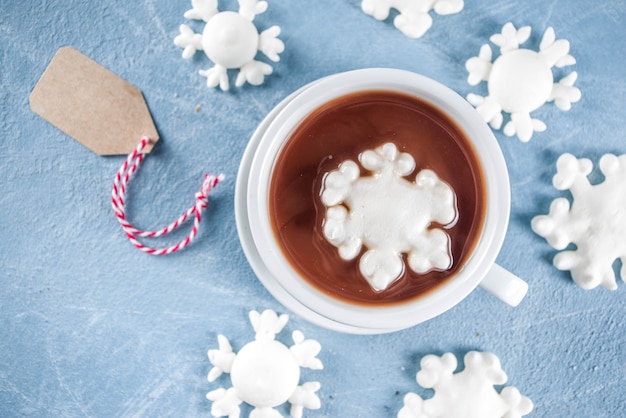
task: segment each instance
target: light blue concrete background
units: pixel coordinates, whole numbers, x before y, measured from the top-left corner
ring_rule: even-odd
[[[544,29],[553,25],[558,38],[569,39],[576,65],[555,72],[559,77],[576,69],[583,99],[564,113],[551,104],[535,112],[549,127],[526,144],[497,132],[511,174],[512,210],[510,227],[498,263],[527,280],[531,287],[526,300],[514,310],[479,289],[452,310],[424,324],[390,335],[352,336],[321,329],[293,315],[286,330],[300,329],[323,344],[324,371],[304,373],[304,377],[321,381],[322,410],[305,412],[308,417],[393,417],[401,407],[403,394],[412,390],[427,398],[433,393],[418,386],[414,379],[423,354],[452,352],[460,356],[473,349],[498,354],[511,384],[535,402],[535,417],[623,417],[626,398],[625,284],[620,281],[618,290],[583,290],[574,285],[568,273],[552,268],[553,249],[530,229],[530,218],[547,212],[552,198],[569,195],[550,186],[557,156],[566,151],[596,161],[605,153],[625,154],[626,1],[468,1],[461,14],[434,18],[433,28],[419,40],[406,39],[388,20],[382,23],[360,11],[360,0],[270,0],[269,10],[255,20],[261,29],[280,24],[286,49],[265,85],[224,91],[207,89],[197,71],[210,65],[201,55],[185,62],[173,41],[191,1],[1,1],[0,10],[0,416],[66,417],[209,416],[211,404],[204,395],[220,385],[205,380],[210,367],[205,351],[217,347],[216,334],[227,334],[236,351],[254,336],[246,316],[249,309],[285,310],[265,291],[248,265],[237,238],[233,210],[235,178],[241,155],[255,126],[283,97],[308,82],[336,72],[372,66],[400,67],[430,76],[462,94],[485,92],[485,86],[469,87],[463,64],[508,21],[534,28],[527,46],[537,48]],[[57,49],[70,44],[143,90],[162,139],[132,183],[129,211],[136,223],[146,228],[163,226],[188,206],[204,171],[225,172],[226,179],[215,192],[196,243],[180,254],[159,258],[141,254],[125,239],[109,205],[110,186],[123,157],[98,157],[28,110],[28,95]],[[220,0],[221,9],[236,8],[235,0]]]

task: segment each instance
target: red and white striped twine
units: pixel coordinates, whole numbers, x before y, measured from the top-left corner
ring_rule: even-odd
[[[125,204],[126,186],[144,158],[143,150],[151,140],[149,137],[143,137],[137,147],[127,158],[117,173],[112,187],[112,206],[115,214],[126,235],[133,245],[145,253],[156,255],[163,255],[176,252],[188,246],[197,234],[202,214],[208,205],[208,196],[211,192],[223,178],[222,174],[215,176],[206,174],[200,191],[195,195],[196,199],[195,204],[171,224],[157,231],[145,231],[137,229],[126,219]],[[175,230],[193,215],[194,219],[192,230],[187,237],[175,245],[160,249],[148,247],[139,242],[138,237],[151,238],[161,237]]]

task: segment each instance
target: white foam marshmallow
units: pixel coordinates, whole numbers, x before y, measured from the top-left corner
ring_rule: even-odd
[[[434,270],[448,270],[452,264],[449,236],[444,229],[433,225],[450,226],[457,220],[456,198],[453,189],[439,178],[434,171],[428,169],[420,170],[413,182],[405,178],[415,170],[415,160],[410,154],[399,152],[394,143],[387,143],[373,150],[365,150],[358,156],[361,166],[373,174],[361,177],[358,164],[351,160],[343,161],[337,169],[326,174],[321,191],[321,200],[327,209],[323,225],[323,233],[326,239],[336,247],[342,260],[352,260],[361,253],[362,247],[367,248],[359,260],[360,272],[375,291],[384,291],[404,273],[405,267],[402,255],[406,254],[409,268],[417,273],[425,273]]]

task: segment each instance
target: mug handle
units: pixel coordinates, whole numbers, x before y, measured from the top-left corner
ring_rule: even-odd
[[[528,289],[528,284],[517,276],[498,265],[494,263],[490,270],[480,283],[479,286],[499,299],[513,307],[517,306],[522,301],[526,294]]]

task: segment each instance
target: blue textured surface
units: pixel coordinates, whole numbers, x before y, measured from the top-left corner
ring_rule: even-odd
[[[528,281],[531,291],[518,309],[509,308],[479,288],[452,310],[429,322],[401,332],[377,336],[356,336],[327,331],[293,316],[286,329],[300,329],[323,344],[324,372],[305,372],[305,377],[321,381],[322,410],[304,412],[307,417],[393,417],[402,406],[402,396],[409,391],[431,396],[414,381],[423,354],[451,352],[461,356],[469,350],[491,351],[499,357],[512,385],[534,400],[536,417],[623,417],[626,394],[625,311],[626,287],[622,281],[614,292],[601,288],[586,292],[550,264],[555,251],[529,228],[532,216],[547,213],[551,199],[569,194],[556,191],[550,184],[557,156],[566,151],[597,161],[603,153],[625,154],[626,76],[626,1],[468,1],[461,14],[434,18],[434,25],[421,40],[407,39],[388,20],[382,23],[361,12],[359,0],[270,1],[268,12],[256,18],[259,28],[280,24],[286,49],[265,85],[224,91],[207,89],[197,71],[210,66],[205,57],[184,61],[173,41],[191,1],[3,1],[0,5],[0,185],[0,416],[72,417],[209,416],[211,404],[204,394],[220,385],[205,380],[210,366],[205,351],[217,347],[216,334],[227,334],[236,351],[254,336],[246,316],[250,308],[284,310],[263,288],[248,265],[237,238],[233,209],[234,184],[240,158],[252,131],[273,106],[298,87],[328,74],[364,67],[383,66],[413,70],[442,82],[463,95],[485,89],[467,85],[464,64],[507,21],[534,28],[527,45],[536,47],[545,28],[554,26],[557,37],[568,39],[577,64],[561,72],[578,71],[582,99],[566,113],[549,104],[535,113],[549,128],[526,144],[496,132],[510,169],[512,192],[511,224],[498,262]],[[227,178],[214,193],[198,240],[182,253],[160,258],[141,254],[125,239],[109,205],[110,186],[123,157],[99,158],[31,112],[27,97],[57,49],[70,44],[143,90],[162,139],[132,183],[129,211],[140,227],[163,226],[189,205],[204,171],[224,172]],[[220,0],[221,8],[235,8],[235,0]]]

